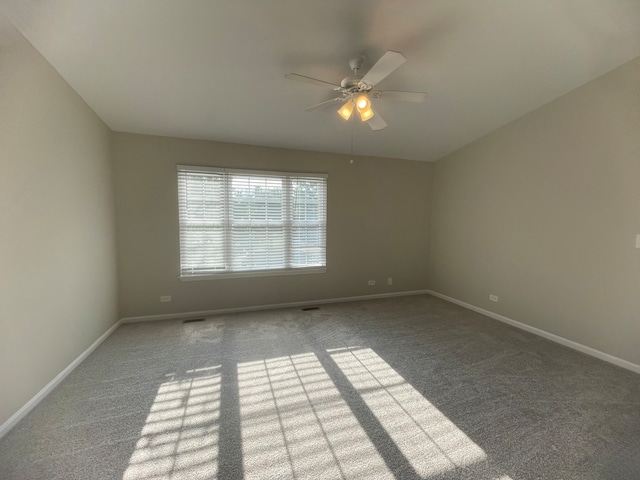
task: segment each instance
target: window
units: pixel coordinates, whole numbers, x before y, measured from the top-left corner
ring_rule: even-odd
[[[179,224],[180,236],[180,274],[183,279],[223,276],[248,276],[297,273],[318,273],[326,271],[326,191],[327,175],[243,170],[178,165]]]

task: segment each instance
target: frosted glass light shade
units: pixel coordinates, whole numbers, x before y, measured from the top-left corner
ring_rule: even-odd
[[[366,95],[361,95],[357,97],[356,102],[356,106],[359,112],[361,113],[367,110],[370,110],[371,106],[371,103],[369,99]]]
[[[354,107],[354,106],[353,102],[349,101],[339,108],[337,112],[340,116],[346,120],[349,120],[352,114]]]
[[[367,109],[359,112],[362,121],[365,122],[372,118],[374,115],[374,113],[372,109],[370,108]]]

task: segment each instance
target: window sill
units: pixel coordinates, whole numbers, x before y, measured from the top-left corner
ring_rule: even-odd
[[[327,269],[326,267],[311,267],[305,268],[279,270],[273,270],[251,271],[227,273],[198,275],[180,276],[179,280],[188,282],[193,281],[200,281],[217,280],[233,278],[251,278],[256,277],[279,276],[317,274],[326,273]]]

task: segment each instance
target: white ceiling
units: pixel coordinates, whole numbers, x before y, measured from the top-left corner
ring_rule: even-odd
[[[526,113],[640,55],[640,0],[351,0],[0,0],[0,9],[113,130],[320,151],[357,154],[433,161]],[[368,58],[365,71],[387,50],[401,51],[409,60],[379,85],[381,89],[427,91],[427,102],[416,104],[375,101],[375,108],[390,126],[375,133],[359,121],[347,123],[334,113],[338,106],[308,113],[302,109],[333,97],[333,91],[284,79],[284,73],[293,72],[337,83],[350,72],[347,60],[363,52]]]

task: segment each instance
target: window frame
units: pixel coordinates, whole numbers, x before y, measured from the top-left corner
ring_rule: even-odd
[[[178,208],[179,276],[179,280],[188,282],[192,281],[215,280],[231,278],[242,278],[314,274],[327,273],[327,230],[328,190],[328,174],[312,172],[291,172],[201,166],[177,164]],[[323,222],[318,224],[324,229],[324,265],[246,270],[229,270],[218,272],[210,272],[199,274],[186,274],[183,267],[182,220],[182,200],[180,192],[180,172],[219,174],[224,175],[224,199],[227,205],[230,193],[230,185],[233,175],[272,177],[282,179],[286,181],[284,197],[289,198],[287,191],[290,187],[292,179],[305,178],[322,179],[324,183],[324,201]],[[224,256],[228,261],[231,249],[231,233],[230,208],[226,205],[223,221],[225,228],[224,239],[222,248],[225,252]],[[283,224],[285,228],[288,222],[290,227],[294,222],[290,212],[291,201],[288,199],[283,207],[289,217],[283,219]],[[288,259],[291,255],[291,238],[293,230],[289,229],[288,233],[289,237],[285,242],[285,255]],[[225,268],[229,268],[228,262]]]

